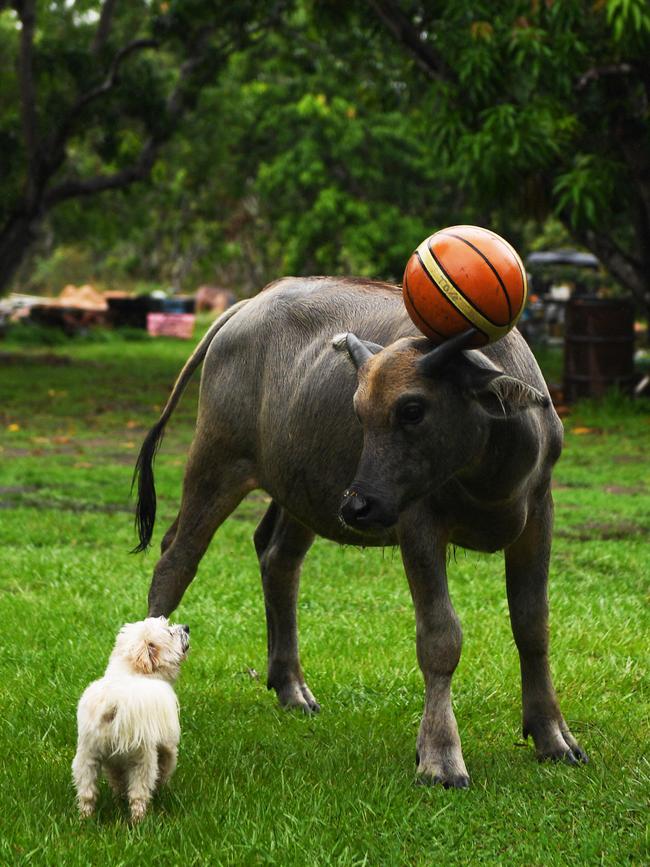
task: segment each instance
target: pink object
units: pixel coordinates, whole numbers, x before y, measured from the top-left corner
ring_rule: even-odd
[[[155,336],[168,336],[177,337],[183,339],[191,339],[195,322],[195,318],[194,314],[179,313],[167,313],[151,312],[147,314],[147,330],[150,335]]]

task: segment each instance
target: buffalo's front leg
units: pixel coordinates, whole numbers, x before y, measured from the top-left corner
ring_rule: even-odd
[[[283,509],[273,502],[255,532],[254,541],[259,560],[265,599],[267,626],[268,668],[267,686],[274,689],[281,704],[286,707],[297,707],[308,713],[320,711],[320,707],[306,684],[299,659],[296,610],[301,566],[306,553],[314,538],[314,533],[288,515]]]
[[[547,589],[553,517],[552,499],[549,493],[529,517],[523,534],[505,551],[507,591],[512,629],[520,658],[523,712],[523,737],[533,736],[538,759],[562,759],[573,764],[587,761],[587,755],[572,735],[560,711],[552,681],[548,659],[548,604]]]
[[[469,778],[462,755],[460,740],[451,702],[451,681],[460,657],[462,638],[462,631],[448,593],[446,570],[446,538],[423,529],[431,526],[431,518],[414,508],[402,513],[398,529],[402,556],[415,608],[417,657],[425,682],[425,706],[417,741],[417,773],[421,781],[427,783],[440,783],[446,787],[465,788],[469,785]]]

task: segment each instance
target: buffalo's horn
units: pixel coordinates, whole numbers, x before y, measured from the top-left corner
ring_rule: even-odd
[[[451,357],[469,346],[479,332],[475,328],[471,328],[447,340],[429,352],[420,360],[419,367],[421,373],[425,376],[431,376],[445,364]]]
[[[339,350],[347,349],[350,356],[357,369],[359,368],[375,354],[381,351],[385,347],[368,341],[362,341],[352,333],[348,332],[349,333],[339,334],[334,337],[332,341],[333,346]]]

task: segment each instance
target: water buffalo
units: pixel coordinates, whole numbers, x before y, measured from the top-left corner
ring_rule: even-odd
[[[425,681],[425,706],[417,741],[417,772],[421,780],[461,788],[469,784],[450,696],[451,680],[461,652],[461,627],[448,595],[446,570],[447,547],[451,544],[482,551],[504,550],[509,611],[521,665],[524,736],[532,735],[539,759],[588,760],[560,713],[549,670],[547,582],[552,529],[551,470],[561,451],[563,431],[534,358],[517,330],[482,350],[466,348],[477,338],[473,331],[434,347],[418,333],[406,314],[398,287],[364,280],[319,277],[283,279],[226,312],[204,337],[181,372],[162,415],[145,440],[137,463],[139,498],[136,517],[142,550],[150,543],[155,513],[152,461],[167,422],[194,370],[204,361],[196,431],[186,468],[180,512],[164,537],[149,593],[149,615],[169,615],[177,607],[214,533],[247,493],[260,487],[273,499],[254,536],[262,574],[268,633],[268,682],[283,705],[314,711],[320,709],[304,678],[298,654],[296,604],[301,564],[316,534],[340,543],[368,546],[399,545],[415,608],[418,659]]]

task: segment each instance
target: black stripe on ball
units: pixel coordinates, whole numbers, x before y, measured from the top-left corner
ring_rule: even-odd
[[[460,240],[476,252],[485,262],[494,274],[502,289],[508,306],[508,322],[511,322],[513,317],[510,297],[505,285],[499,273],[490,261],[481,250],[468,240],[461,236],[453,233],[441,232],[438,234],[445,234]],[[485,313],[481,310],[480,312],[485,316]]]

